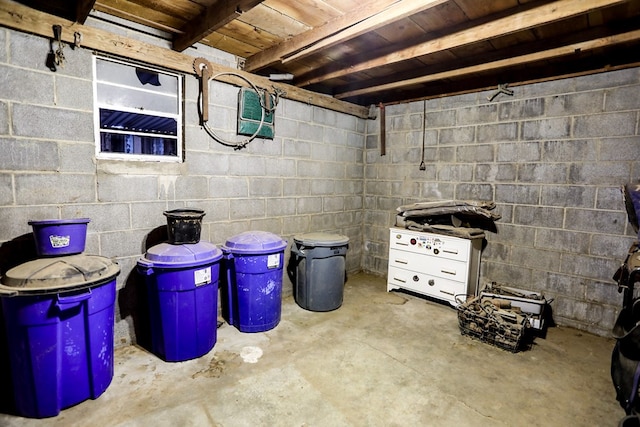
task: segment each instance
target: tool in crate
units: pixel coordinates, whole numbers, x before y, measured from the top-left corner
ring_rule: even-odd
[[[526,329],[531,327],[527,317],[505,307],[510,307],[509,301],[497,299],[484,299],[478,296],[470,299],[457,306],[459,326],[462,335],[467,335],[478,340],[515,353],[525,347],[524,337]]]

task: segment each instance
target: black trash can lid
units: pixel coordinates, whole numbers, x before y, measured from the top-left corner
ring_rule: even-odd
[[[80,289],[103,284],[113,280],[120,272],[119,266],[109,258],[96,255],[75,254],[75,255],[36,259],[19,265],[9,270],[3,278],[0,287],[0,295],[11,296],[23,294],[51,294]]]
[[[343,235],[318,232],[312,232],[296,236],[294,236],[294,241],[305,246],[320,247],[327,247],[342,246],[348,244],[349,238]]]

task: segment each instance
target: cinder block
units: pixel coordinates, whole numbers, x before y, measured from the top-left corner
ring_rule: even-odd
[[[91,142],[68,142],[61,142],[57,144],[59,152],[60,169],[61,171],[82,173],[95,173],[96,167],[95,160],[96,144],[92,140]],[[53,158],[47,158],[51,161]],[[43,157],[40,153],[39,157]]]
[[[297,200],[296,198],[268,198],[266,201],[267,208],[266,213],[268,217],[280,217],[294,215],[296,214]]]
[[[638,136],[633,137],[609,138],[603,138],[600,142],[601,149],[600,160],[605,161],[619,161],[624,162],[640,160],[640,151],[638,148]]]
[[[9,170],[32,171],[36,172],[43,171],[55,171],[60,170],[58,143],[47,141],[41,141],[26,139],[0,138],[0,144],[2,147],[2,156],[0,156],[0,170]]]
[[[545,109],[545,98],[533,98],[531,99],[518,100],[511,102],[503,102],[499,104],[500,106],[499,114],[500,120],[512,120],[517,119],[519,120],[539,117],[544,115]]]
[[[0,175],[0,206],[12,205],[14,204],[12,176],[9,174]]]
[[[0,135],[9,135],[9,114],[8,103],[0,101]]]
[[[54,104],[54,79],[52,73],[36,72],[0,64],[0,99],[8,100],[17,102],[50,106]]]
[[[517,246],[512,247],[511,260],[512,264],[516,260],[521,260],[522,264],[527,266],[529,268],[547,273],[560,271],[561,265],[561,252],[552,250],[549,248],[536,248]]]
[[[344,198],[341,196],[324,196],[323,199],[323,212],[332,212],[343,211],[345,206],[344,205]]]
[[[582,209],[566,208],[566,219],[564,228],[572,230],[579,230],[607,234],[624,235],[624,227],[627,220],[626,214],[622,212],[615,212],[590,209]]]
[[[29,220],[36,220],[55,219],[59,218],[58,208],[55,206],[31,205],[33,206],[6,206],[0,207],[0,215],[4,226],[0,227],[0,241],[8,241],[23,235],[32,233],[32,228],[28,223]]]
[[[477,142],[491,142],[514,141],[518,139],[518,122],[513,122],[511,123],[505,123],[485,125],[479,125],[477,131]]]
[[[593,139],[588,140],[574,140],[552,141],[543,141],[542,160],[548,162],[577,162],[593,161],[597,160],[599,151],[598,146],[598,141]]]
[[[104,232],[100,234],[100,255],[108,257],[117,257],[140,256],[144,251],[144,244],[148,233],[148,229],[132,229],[132,230],[108,232]]]
[[[609,281],[619,266],[618,260],[610,257],[603,258],[578,254],[563,254],[563,264],[562,271],[566,274],[604,281]]]
[[[491,144],[477,144],[475,145],[471,145],[458,147],[456,155],[457,161],[463,163],[472,163],[493,161],[495,157],[495,146]]]
[[[566,138],[570,136],[571,126],[571,120],[567,117],[560,118],[552,118],[522,122],[522,138],[526,140],[538,140],[562,138]]]
[[[465,181],[472,181],[473,175],[473,168],[463,164],[442,164],[437,166],[437,175],[439,180],[444,181],[454,182]]]
[[[589,208],[593,208],[595,204],[596,194],[595,187],[571,186],[552,186],[543,186],[541,194],[541,205],[562,206],[578,207]]]
[[[476,126],[468,126],[464,127],[460,127],[452,128],[446,128],[441,130],[439,134],[439,144],[462,144],[474,142]]]
[[[480,182],[502,182],[515,181],[517,170],[516,164],[482,163],[475,165],[474,180]]]
[[[281,197],[283,194],[283,183],[281,178],[273,178],[262,177],[258,178],[249,178],[249,197]]]
[[[563,252],[582,253],[588,253],[590,241],[590,234],[586,233],[546,228],[541,228],[536,231],[535,247]]]
[[[229,156],[229,174],[235,176],[268,176],[268,172],[266,168],[266,159],[263,157],[240,155]]]
[[[515,206],[514,213],[514,223],[516,224],[536,227],[551,228],[557,228],[559,229],[563,227],[564,209],[560,208],[546,207],[522,206]]]
[[[69,108],[93,112],[93,84],[91,80],[75,78],[71,78],[56,74],[55,77],[55,105],[64,108]]]
[[[302,197],[297,200],[297,214],[317,214],[322,212],[322,197]]]
[[[334,194],[335,190],[335,180],[312,180],[310,184],[310,190],[309,194],[314,195],[319,195]]]
[[[242,177],[212,177],[209,181],[209,196],[216,199],[229,198],[241,198],[248,197],[249,193],[249,187],[248,178]]]
[[[298,137],[303,140],[314,142],[322,142],[324,139],[324,127],[318,125],[307,123],[301,122],[298,126]],[[288,134],[284,136],[289,136]]]
[[[495,193],[496,201],[500,203],[510,203],[526,205],[538,205],[540,202],[540,186],[536,185],[508,184],[497,184],[495,187]]]
[[[74,110],[70,110],[25,104],[13,104],[13,114],[12,118],[13,128],[13,134],[17,136],[31,137],[54,140],[83,141],[94,141],[93,122],[93,113]]]
[[[456,121],[458,126],[465,126],[473,124],[483,124],[495,122],[498,120],[498,109],[496,104],[486,104],[484,105],[476,105],[469,107],[456,110]]]
[[[96,181],[94,175],[47,173],[45,174],[35,174],[15,175],[16,204],[20,205],[33,205],[95,202],[96,196]]]
[[[579,138],[609,137],[620,136],[626,136],[635,135],[636,131],[637,112],[632,112],[609,113],[593,115],[578,116],[574,118],[574,137]]]
[[[597,197],[595,205],[597,209],[616,210],[624,211],[624,201],[622,191],[622,184],[618,185],[609,187],[599,187],[597,190]]]
[[[447,127],[453,127],[456,123],[456,110],[445,110],[443,111],[427,112],[425,119],[425,127],[429,129]]]
[[[521,165],[518,170],[518,181],[523,182],[532,182],[545,183],[562,184],[568,182],[568,173],[566,164],[542,163],[529,163]]]
[[[336,154],[336,147],[325,143],[320,144],[314,143],[311,146],[311,158],[317,161],[337,161]]]
[[[456,198],[460,200],[493,200],[494,198],[493,186],[489,184],[465,184],[464,183],[456,185]]]
[[[98,204],[92,203],[90,204],[77,204],[62,206],[60,213],[62,218],[90,218],[91,220],[88,226],[88,232],[105,232],[119,230],[129,230],[132,225],[129,204],[121,203],[110,203]],[[135,211],[133,204],[132,211],[134,215],[139,214],[135,218],[142,218],[149,215],[149,209],[147,204],[143,210]]]
[[[626,183],[629,179],[629,168],[628,164],[617,162],[600,162],[596,163],[570,164],[569,179],[570,183],[585,185],[613,185]]]
[[[591,91],[553,96],[546,98],[546,116],[565,116],[591,114],[601,113],[603,111],[604,99],[604,91]]]
[[[265,199],[230,199],[230,212],[231,218],[238,219],[247,219],[264,218],[266,211],[266,204]]]
[[[98,202],[148,201],[154,201],[158,199],[158,181],[156,176],[140,175],[115,175],[99,173],[97,177],[98,187]]]

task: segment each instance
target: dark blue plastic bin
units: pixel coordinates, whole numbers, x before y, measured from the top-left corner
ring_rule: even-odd
[[[284,250],[288,243],[275,234],[262,231],[248,231],[235,236],[228,239],[222,249],[224,254],[225,284],[221,287],[222,313],[226,321],[242,332],[260,332],[272,329],[278,325],[281,317]]]
[[[31,261],[9,270],[3,279],[2,292],[2,310],[5,320],[16,408],[18,414],[25,417],[40,418],[56,416],[62,409],[72,406],[90,398],[95,400],[107,389],[113,377],[114,309],[116,290],[115,276],[119,273],[119,268],[107,258],[85,255],[69,256]]]
[[[219,261],[222,257],[222,251],[210,243],[202,241],[198,243],[178,245],[166,243],[159,244],[149,249],[144,258],[138,261],[138,268],[146,278],[151,326],[151,351],[167,362],[183,361],[200,357],[208,353],[215,345],[217,338],[217,324]]]

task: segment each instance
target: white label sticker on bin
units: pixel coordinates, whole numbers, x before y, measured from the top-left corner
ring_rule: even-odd
[[[52,247],[55,248],[59,248],[68,247],[70,243],[70,236],[66,236],[50,235],[49,238]]]
[[[268,255],[267,263],[267,267],[271,269],[272,268],[278,268],[280,265],[280,254],[270,254],[272,255]]]
[[[194,281],[196,286],[200,286],[205,285],[209,283],[211,283],[212,276],[211,275],[211,267],[207,267],[207,268],[194,271]]]

